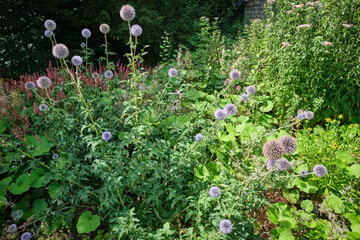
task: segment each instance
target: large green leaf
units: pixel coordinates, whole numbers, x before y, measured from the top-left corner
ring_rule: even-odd
[[[347,168],[347,169],[351,175],[353,175],[357,178],[359,178],[360,176],[360,164],[353,164],[353,165]]]
[[[41,143],[39,142],[35,136],[28,136],[27,138],[27,142],[29,145],[33,145],[34,147],[33,151],[29,154],[34,157],[43,155],[45,153],[49,152],[53,144],[49,142],[49,141],[46,136],[39,136]]]
[[[1,180],[0,183],[0,196],[5,196],[8,189],[10,183],[12,179],[12,177],[8,177],[6,178]]]
[[[297,179],[296,183],[295,181],[295,186],[297,187],[302,191],[308,193],[316,193],[318,189],[316,182],[312,181],[304,181],[300,179]]]
[[[25,173],[26,174],[23,174],[17,178],[16,182],[11,184],[9,190],[12,194],[17,195],[19,195],[29,190],[31,182],[29,180],[29,175]]]
[[[283,191],[283,195],[291,204],[295,204],[299,199],[299,197],[300,195],[298,190],[296,189],[290,189],[292,190],[287,190]]]
[[[78,233],[82,234],[83,233],[89,233],[96,230],[96,229],[100,224],[100,217],[97,215],[92,215],[92,213],[88,211],[84,212],[83,212],[79,218],[76,226]]]
[[[35,168],[37,169],[33,169],[30,173],[29,180],[31,184],[31,187],[37,188],[41,187],[43,182],[45,178],[45,176],[42,177],[41,175],[43,174],[44,170],[40,168]]]
[[[59,183],[57,182],[51,182],[51,184],[49,186],[48,191],[51,198],[54,199],[56,198],[59,190]]]
[[[313,211],[314,206],[311,200],[305,200],[301,202],[301,206],[305,211],[309,213]]]
[[[33,203],[33,210],[35,214],[39,214],[43,211],[47,209],[48,205],[45,200],[46,199],[36,199]]]
[[[271,101],[269,100],[265,100],[267,101],[264,101],[262,105],[259,109],[261,112],[269,112],[273,109],[274,105],[275,104]]]
[[[335,154],[336,158],[337,158],[341,159],[344,163],[348,164],[353,162],[354,160],[354,158],[351,153],[344,151],[337,151]]]

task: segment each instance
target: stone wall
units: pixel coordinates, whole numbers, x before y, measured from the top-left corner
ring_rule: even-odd
[[[262,12],[264,9],[264,4],[266,4],[266,0],[248,0],[245,4],[244,20],[244,24],[250,24],[250,21],[253,19],[259,19],[264,18]]]

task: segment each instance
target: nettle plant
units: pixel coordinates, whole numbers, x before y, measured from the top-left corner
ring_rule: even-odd
[[[63,43],[57,43],[54,32],[56,25],[52,20],[45,21],[46,35],[52,41],[52,52],[61,66],[60,73],[62,80],[55,83],[49,76],[40,76],[36,81],[25,84],[30,109],[34,112],[31,119],[46,135],[13,140],[6,137],[1,140],[5,150],[11,148],[24,157],[26,164],[2,173],[17,174],[17,178],[9,176],[1,181],[3,205],[11,211],[11,216],[15,221],[24,220],[32,221],[31,216],[35,216],[33,235],[40,236],[42,231],[37,222],[46,222],[55,228],[73,228],[76,221],[77,234],[87,234],[101,228],[107,231],[103,238],[136,239],[157,239],[175,237],[183,237],[209,239],[244,239],[255,237],[252,215],[257,208],[266,203],[266,197],[262,194],[270,187],[279,187],[291,178],[298,178],[310,172],[294,172],[290,170],[300,163],[291,157],[296,150],[296,140],[280,129],[290,128],[304,119],[311,120],[315,115],[310,111],[299,114],[291,123],[274,128],[273,119],[264,113],[271,111],[273,105],[270,100],[264,104],[263,96],[255,96],[256,86],[243,87],[243,93],[231,92],[229,83],[220,91],[208,94],[197,90],[187,83],[175,84],[174,79],[181,79],[176,68],[166,68],[168,77],[157,83],[147,81],[148,74],[141,66],[144,49],[137,53],[138,39],[144,30],[138,25],[130,25],[135,16],[135,9],[126,4],[120,11],[120,16],[128,24],[130,53],[126,55],[129,60],[129,78],[125,80],[114,71],[115,65],[109,62],[106,37],[111,28],[105,23],[99,27],[105,38],[106,70],[104,74],[92,73],[88,61],[88,43],[91,33],[87,28],[81,32],[86,41],[82,46],[86,57],[72,56],[71,62],[75,69],[69,68],[69,49]],[[321,164],[313,168],[314,175],[324,177],[328,170]],[[230,72],[229,82],[239,80],[241,73],[235,69]],[[57,93],[65,96],[59,102],[53,99]],[[36,198],[36,189],[47,189]],[[24,233],[22,239],[28,239],[30,233]],[[19,234],[11,229],[11,237]],[[10,199],[20,201],[10,205]],[[34,208],[28,208],[31,201]],[[15,142],[22,142],[21,147]]]

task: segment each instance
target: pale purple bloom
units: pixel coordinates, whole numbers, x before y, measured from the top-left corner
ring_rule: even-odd
[[[15,224],[11,224],[8,228],[8,232],[11,233],[15,232],[17,228],[17,225]]]
[[[92,76],[93,79],[97,79],[101,76],[97,73],[93,73]]]
[[[26,82],[25,85],[24,85],[27,90],[31,90],[37,87],[36,86],[33,82]]]
[[[229,75],[232,80],[236,80],[240,78],[240,72],[239,71],[235,69],[236,70],[232,70]]]
[[[327,169],[324,165],[318,164],[320,165],[316,165],[313,169],[314,174],[318,177],[324,177],[327,173]]]
[[[44,24],[45,28],[48,30],[54,31],[56,28],[56,24],[53,20],[49,19],[45,21]]]
[[[298,114],[297,117],[298,120],[302,120],[304,117],[304,115],[302,114]]]
[[[354,25],[352,24],[342,24],[342,26],[344,26],[346,28],[350,28]]]
[[[246,92],[248,95],[252,95],[256,92],[256,88],[255,87],[251,85],[252,86],[248,86],[246,89]]]
[[[141,35],[142,34],[142,30],[141,26],[140,26],[136,24],[132,26],[131,29],[131,33],[132,35],[137,37]]]
[[[200,134],[196,134],[195,139],[196,137],[196,141],[204,140],[203,139],[203,135],[199,133]]]
[[[248,95],[244,94],[243,93],[241,97],[242,101],[246,101],[248,99]]]
[[[215,118],[219,120],[223,120],[226,116],[226,114],[224,110],[220,109],[216,110],[214,114]]]
[[[49,38],[52,37],[53,34],[51,30],[46,30],[44,33],[45,36]]]
[[[86,45],[85,43],[81,43],[80,47],[81,46],[83,49],[84,47],[85,49]]]
[[[290,163],[287,159],[283,158],[279,160],[277,160],[277,170],[282,171],[286,171],[290,169],[291,168],[291,164]]]
[[[42,89],[46,89],[50,87],[52,83],[52,82],[48,77],[44,76],[40,77],[39,77],[36,82],[37,82],[37,85],[40,86],[38,87]]]
[[[26,232],[21,235],[21,240],[30,240],[32,236],[30,232]]]
[[[212,187],[211,187],[209,191],[209,195],[214,198],[216,198],[221,195],[221,191],[220,188],[219,188],[215,186],[214,186]]]
[[[303,4],[298,4],[300,5],[293,5],[294,8],[300,8],[304,6]]]
[[[303,178],[304,176],[304,178],[308,176],[309,174],[310,173],[306,170],[302,170],[300,173]]]
[[[306,111],[308,112],[305,112],[305,118],[309,120],[313,119],[314,117],[314,113],[310,111]]]
[[[102,133],[102,139],[105,141],[109,141],[112,137],[112,136],[111,132],[107,131],[106,131]]]
[[[224,108],[223,110],[225,111],[226,115],[232,116],[232,115],[236,114],[237,110],[237,107],[233,104],[227,104]]]
[[[109,79],[113,77],[114,75],[112,71],[109,70],[104,73],[105,77]]]
[[[126,5],[122,6],[122,7],[120,11],[120,15],[122,19],[126,21],[130,21],[134,19],[136,14],[135,15],[135,11],[133,7],[129,5]]]
[[[55,58],[63,59],[67,58],[69,54],[69,51],[67,47],[63,44],[59,43],[60,44],[56,44],[52,49],[52,52],[53,56],[57,57]]]
[[[53,154],[52,158],[55,160],[59,158],[59,155],[57,154]]]
[[[102,24],[101,24],[99,28],[100,32],[105,34],[109,32],[110,28],[109,25],[108,25],[104,23]]]
[[[83,29],[81,33],[84,38],[89,38],[91,35],[91,31],[90,30],[85,28],[86,29]]]
[[[224,234],[228,234],[232,232],[233,228],[233,226],[230,220],[226,219],[223,220],[222,219],[219,225],[221,232],[226,233]]]
[[[79,66],[83,63],[83,59],[79,56],[73,56],[71,60],[72,64],[75,66]]]
[[[266,165],[268,170],[272,169],[275,165],[276,164],[276,160],[268,160],[267,164]]]
[[[178,73],[176,69],[174,68],[170,68],[168,72],[168,75],[171,77],[176,77]]]
[[[41,111],[44,111],[49,107],[45,104],[41,104],[39,107],[40,112]]]

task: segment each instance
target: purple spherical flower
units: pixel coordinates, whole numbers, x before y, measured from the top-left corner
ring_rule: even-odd
[[[242,101],[246,101],[248,99],[248,95],[244,94],[243,93],[241,97]]]
[[[196,137],[196,141],[204,140],[203,139],[203,135],[199,133],[200,134],[196,134],[195,139]]]
[[[104,73],[104,74],[107,79],[109,79],[113,77],[114,75],[112,71],[109,70]]]
[[[300,173],[301,176],[305,178],[306,177],[310,174],[309,173],[307,170],[302,170]]]
[[[102,133],[102,139],[105,141],[109,141],[112,137],[112,136],[111,132],[107,131],[106,131]]]
[[[59,158],[59,155],[57,154],[53,154],[52,158],[55,160]]]
[[[240,78],[240,72],[237,70],[232,70],[229,75],[232,80],[236,80]]]
[[[324,165],[318,164],[320,165],[316,165],[313,169],[314,174],[318,177],[324,177],[327,173],[327,169]]]
[[[279,160],[278,159],[276,166],[277,166],[277,170],[282,171],[286,171],[290,169],[291,168],[291,164],[287,159],[283,158]]]
[[[30,240],[32,236],[30,232],[26,232],[21,235],[21,240]]]
[[[140,26],[136,24],[132,26],[131,29],[131,33],[132,35],[137,37],[141,35],[142,34],[142,30],[141,26]]]
[[[246,92],[248,95],[252,95],[256,92],[256,88],[255,87],[251,85],[252,86],[248,86],[246,89]]]
[[[83,63],[83,59],[79,56],[73,56],[71,60],[72,64],[75,66],[79,66]]]
[[[11,233],[15,232],[17,228],[17,225],[15,224],[11,224],[8,228],[8,232]]]
[[[276,160],[268,160],[267,165],[266,165],[268,170],[270,170],[275,166],[276,162]]]
[[[67,58],[69,54],[69,51],[67,47],[63,44],[59,43],[60,44],[56,44],[52,49],[52,52],[53,56],[57,57],[55,58],[63,59]]]
[[[178,73],[178,71],[174,68],[170,68],[168,72],[168,75],[171,77],[176,77]]]
[[[226,114],[224,110],[220,109],[216,110],[214,114],[215,118],[219,120],[223,120],[226,116]]]
[[[97,73],[93,73],[92,76],[93,79],[97,79],[101,76]]]
[[[228,104],[224,107],[223,111],[224,110],[227,115],[231,116],[235,114],[236,114],[237,110],[237,107],[233,104]]]
[[[40,77],[36,80],[37,84],[40,87],[38,88],[45,89],[46,89],[50,87],[52,83],[52,82],[48,77],[44,76],[43,76],[41,77]]]
[[[49,107],[45,104],[40,104],[39,109],[40,111],[44,111]]]
[[[209,195],[214,198],[216,198],[221,195],[221,191],[220,188],[219,188],[215,186],[214,186],[212,187],[211,187],[209,191]]]
[[[84,47],[85,49],[86,45],[85,43],[81,43],[80,45],[83,49]]]
[[[83,29],[81,33],[84,38],[89,38],[91,35],[91,31],[90,30],[85,28],[86,29]]]
[[[37,87],[36,86],[33,82],[26,82],[25,85],[24,84],[26,90],[31,90]]]
[[[279,141],[282,143],[285,149],[285,153],[290,154],[294,152],[297,148],[297,143],[295,138],[288,136],[285,136],[281,137]]]
[[[46,30],[44,33],[45,36],[49,38],[52,37],[53,34],[51,30]]]
[[[101,24],[99,28],[100,32],[105,34],[109,32],[110,28],[108,24],[104,23],[102,24]]]
[[[298,114],[296,118],[299,120],[302,120],[304,117],[304,115],[302,114]]]
[[[122,6],[122,7],[120,11],[120,15],[122,19],[126,21],[130,21],[134,19],[136,14],[135,15],[135,11],[133,7],[129,5],[126,5]]]
[[[308,112],[305,112],[305,118],[309,120],[310,120],[314,117],[314,113],[310,111],[306,111]]]
[[[230,220],[226,219],[223,220],[222,219],[219,225],[221,233],[222,232],[226,234],[228,234],[232,232],[233,228],[233,226]]]
[[[269,140],[271,141],[267,141],[263,146],[262,151],[265,157],[270,160],[277,160],[281,158],[285,152],[285,149],[283,145],[278,141],[274,140]]]
[[[53,20],[49,19],[45,21],[44,24],[45,28],[48,30],[54,31],[56,28],[56,24]]]

